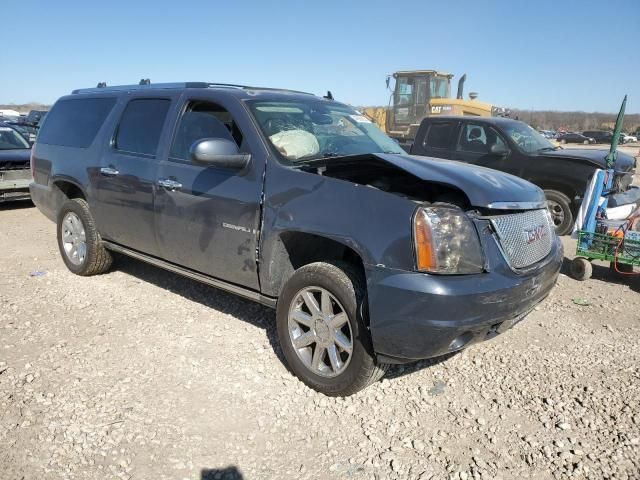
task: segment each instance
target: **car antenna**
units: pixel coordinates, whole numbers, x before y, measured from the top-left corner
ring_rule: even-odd
[[[330,100],[334,100],[334,98],[330,90],[328,90],[326,95],[323,98]]]
[[[139,85],[150,85],[151,83],[149,78],[145,79],[144,78],[140,80]]]
[[[97,84],[97,88],[106,88],[107,86],[106,82],[100,82]]]

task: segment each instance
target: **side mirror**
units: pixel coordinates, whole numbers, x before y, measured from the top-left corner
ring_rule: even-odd
[[[509,149],[505,146],[502,144],[493,144],[490,148],[490,154],[492,155],[501,156],[505,156],[509,153]]]
[[[189,151],[193,163],[203,165],[235,170],[241,170],[246,167],[250,159],[250,155],[240,153],[236,143],[230,140],[221,138],[206,138],[194,142]]]

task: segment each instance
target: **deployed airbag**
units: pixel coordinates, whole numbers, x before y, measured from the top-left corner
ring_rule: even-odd
[[[295,130],[289,130],[281,131],[269,137],[274,146],[286,157],[293,160],[303,157],[310,156],[318,154],[320,147],[317,138],[312,134],[304,130],[297,129]]]

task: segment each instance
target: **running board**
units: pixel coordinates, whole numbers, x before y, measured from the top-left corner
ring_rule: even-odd
[[[263,295],[258,292],[208,276],[154,257],[135,251],[103,239],[102,243],[106,248],[115,252],[120,253],[155,266],[203,283],[226,291],[257,302],[271,308],[275,308],[277,299]]]

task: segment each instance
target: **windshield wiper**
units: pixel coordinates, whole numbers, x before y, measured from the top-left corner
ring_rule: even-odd
[[[559,147],[550,146],[548,147],[543,147],[539,149],[538,148],[538,152],[552,150],[556,151]]]

